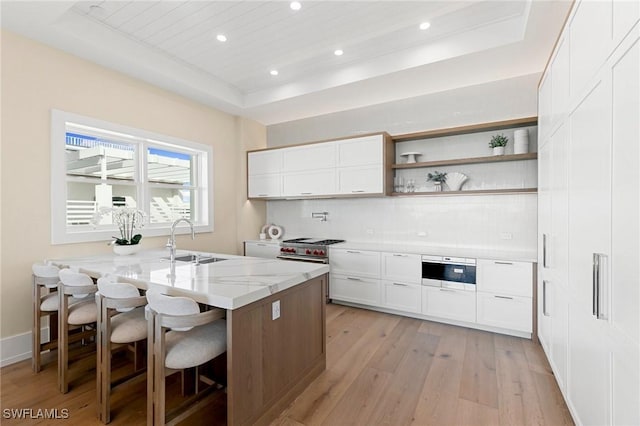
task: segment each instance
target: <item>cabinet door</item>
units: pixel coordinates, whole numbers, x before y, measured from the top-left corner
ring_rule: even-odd
[[[280,173],[282,170],[282,150],[279,149],[272,150],[253,152],[248,153],[248,176],[276,173]]]
[[[382,306],[393,309],[409,312],[420,313],[421,309],[421,286],[418,284],[414,284],[396,281],[382,281]]]
[[[529,297],[524,297],[477,292],[477,322],[481,324],[529,333],[532,333],[532,299]]]
[[[479,259],[477,263],[478,272],[477,283],[477,287],[478,291],[489,292],[511,295],[515,295],[527,297],[532,297],[532,282],[533,278],[532,271],[532,264],[528,262],[518,262],[498,260],[493,260]]]
[[[459,290],[422,286],[422,313],[430,316],[455,320],[470,322],[476,322],[476,293],[472,291]]]
[[[335,142],[322,143],[312,144],[283,149],[283,172],[287,172],[308,171],[316,169],[334,168],[336,165],[336,149]]]
[[[568,355],[569,311],[568,297],[566,293],[567,286],[556,282],[551,282],[547,290],[549,299],[549,309],[552,321],[551,340],[551,357],[550,361],[554,368],[554,373],[559,386],[561,390],[566,391],[568,364]]]
[[[640,330],[640,288],[638,274],[638,262],[640,255],[640,146],[638,138],[640,131],[640,30],[636,28],[635,37],[622,47],[620,54],[612,58],[613,103],[612,142],[612,227],[610,332],[613,340],[612,359],[613,424],[640,424]]]
[[[348,139],[336,142],[337,148],[337,166],[341,167],[371,165],[382,165],[384,152],[384,135],[374,135],[372,136]]]
[[[335,176],[335,169],[325,169],[323,170],[312,170],[302,173],[288,173],[283,176],[283,195],[292,197],[307,196],[328,195],[336,193]]]
[[[553,117],[551,121],[554,129],[555,124],[565,119],[568,113],[569,103],[569,89],[570,85],[569,80],[569,43],[567,38],[563,37],[559,42],[556,54],[550,67],[551,71],[552,88],[551,101],[551,106]]]
[[[279,197],[282,195],[282,176],[279,174],[268,174],[266,175],[254,175],[248,177],[248,198]]]
[[[332,299],[364,304],[377,306],[380,305],[380,281],[376,279],[365,278],[353,276],[346,276],[331,274],[329,297]]]
[[[268,258],[276,259],[280,252],[280,244],[271,243],[245,242],[245,256]]]
[[[586,98],[575,108],[570,117],[570,140],[569,209],[571,216],[569,223],[569,269],[571,301],[569,323],[569,369],[568,394],[577,416],[577,423],[588,425],[604,425],[610,422],[610,366],[609,345],[606,320],[597,318],[593,313],[596,296],[594,291],[594,254],[604,254],[602,269],[603,284],[609,283],[607,259],[610,254],[611,204],[611,123],[610,86],[606,80],[599,80]],[[600,307],[606,310],[608,303],[602,303]]]
[[[382,264],[381,275],[382,279],[400,281],[410,283],[421,284],[422,264],[421,255],[401,253],[382,253]]]
[[[337,193],[342,194],[380,194],[384,193],[384,172],[382,164],[373,166],[337,168],[337,184],[338,188]]]
[[[552,290],[553,281],[545,277],[545,278],[539,280],[538,287],[538,310],[537,314],[538,322],[538,338],[546,353],[548,358],[551,359],[553,355],[552,350],[552,345],[553,319],[552,315],[553,311],[553,295]]]
[[[551,72],[549,71],[545,75],[539,89],[538,109],[539,133],[541,140],[545,141],[550,134],[552,123],[552,83]]]
[[[338,249],[330,249],[330,264],[332,273],[354,276],[380,278],[380,252],[356,250]]]

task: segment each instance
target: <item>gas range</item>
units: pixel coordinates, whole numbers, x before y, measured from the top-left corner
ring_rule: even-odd
[[[328,246],[332,244],[341,243],[346,240],[332,239],[306,238],[298,238],[294,239],[284,240],[281,245],[280,254],[279,259],[306,261],[320,263],[329,263],[328,252]]]

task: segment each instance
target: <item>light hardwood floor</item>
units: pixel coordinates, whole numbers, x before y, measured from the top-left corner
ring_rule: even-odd
[[[569,425],[573,423],[541,348],[529,340],[336,305],[327,305],[327,369],[274,421],[272,425],[506,425]],[[51,366],[37,375],[31,372],[30,363],[26,361],[1,369],[1,408],[69,408],[69,419],[63,424],[94,425],[102,424],[95,418],[95,381],[91,375],[64,396],[57,391],[55,367]],[[115,393],[113,400],[112,425],[145,424],[145,389],[143,383]],[[224,424],[223,402],[186,421],[185,424]],[[2,419],[2,424],[51,424],[55,421],[22,421]]]

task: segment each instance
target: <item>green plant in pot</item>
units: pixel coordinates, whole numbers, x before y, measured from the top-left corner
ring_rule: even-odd
[[[492,137],[489,143],[489,147],[493,149],[493,155],[503,155],[507,144],[509,140],[507,137],[502,134],[497,134]]]
[[[434,173],[428,173],[427,176],[427,181],[431,181],[434,182],[434,190],[437,191],[442,191],[442,185],[446,182],[447,174],[446,172],[442,172],[434,171]]]

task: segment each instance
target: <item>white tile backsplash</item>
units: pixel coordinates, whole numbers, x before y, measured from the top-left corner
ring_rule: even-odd
[[[486,249],[524,251],[536,249],[537,215],[537,194],[510,194],[506,195],[451,196],[426,196],[314,200],[296,200],[268,201],[267,206],[267,222],[283,226],[285,230],[284,239],[302,236],[344,239],[350,241],[381,243],[401,243],[451,247],[474,247]],[[311,212],[329,211],[327,222],[311,218]],[[500,238],[503,233],[512,234],[510,240]],[[418,235],[425,232],[425,236]]]

